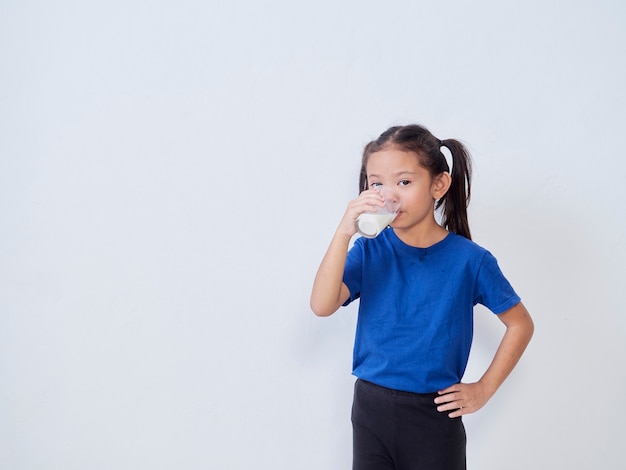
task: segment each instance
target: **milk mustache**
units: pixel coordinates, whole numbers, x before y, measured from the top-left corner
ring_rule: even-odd
[[[396,217],[399,204],[398,202],[393,202],[388,191],[384,191],[380,190],[381,194],[386,198],[386,205],[383,207],[379,207],[376,212],[371,212],[363,213],[356,219],[356,229],[359,234],[367,238],[374,238],[380,234]]]

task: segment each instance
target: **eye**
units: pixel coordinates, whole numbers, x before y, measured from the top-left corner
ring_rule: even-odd
[[[398,182],[398,185],[401,186],[406,186],[410,184],[411,183],[410,180],[402,180]]]
[[[369,184],[370,189],[375,188],[382,186],[382,183],[378,182],[373,182]]]

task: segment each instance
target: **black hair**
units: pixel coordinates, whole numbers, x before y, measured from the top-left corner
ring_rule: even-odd
[[[444,172],[450,172],[449,166],[441,150],[442,145],[448,148],[452,156],[452,162],[451,185],[446,194],[437,201],[435,209],[442,209],[442,226],[447,229],[466,238],[471,239],[467,213],[471,192],[471,157],[464,145],[456,139],[449,139],[439,140],[425,127],[415,124],[403,126],[394,126],[382,133],[377,139],[370,142],[364,148],[362,159],[359,182],[359,193],[368,189],[366,166],[371,154],[390,148],[396,148],[406,151],[414,152],[417,156],[421,165],[429,172],[430,176],[434,178]]]

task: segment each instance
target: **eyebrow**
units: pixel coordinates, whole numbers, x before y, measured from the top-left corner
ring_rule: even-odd
[[[397,176],[410,175],[414,175],[415,173],[414,171],[410,171],[404,170],[405,171],[400,171],[393,174],[392,176],[399,177]],[[381,176],[377,174],[367,174],[368,178],[377,177],[379,178]]]

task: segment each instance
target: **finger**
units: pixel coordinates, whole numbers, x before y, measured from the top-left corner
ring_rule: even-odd
[[[448,403],[442,404],[437,407],[438,412],[454,411],[462,408],[463,406],[463,402],[459,400],[455,401],[453,401]]]
[[[354,201],[350,204],[349,208],[358,212],[373,211],[380,207],[384,206],[384,200],[382,200],[377,197],[365,197],[367,198],[358,199]]]
[[[369,191],[365,191],[360,194],[360,197],[364,199],[369,199],[379,201],[384,201],[385,199],[383,195],[379,192],[375,190],[367,190]]]
[[[457,383],[450,386],[443,390],[439,391],[438,392],[439,395],[442,395],[460,391],[462,390],[464,384],[462,383]]]
[[[375,213],[378,209],[380,206],[376,204],[364,204],[357,207],[355,207],[351,217],[355,221],[361,214],[366,213]]]
[[[457,400],[460,400],[462,397],[461,393],[456,391],[452,391],[445,394],[443,394],[439,396],[434,399],[435,403],[439,404],[446,403]]]

